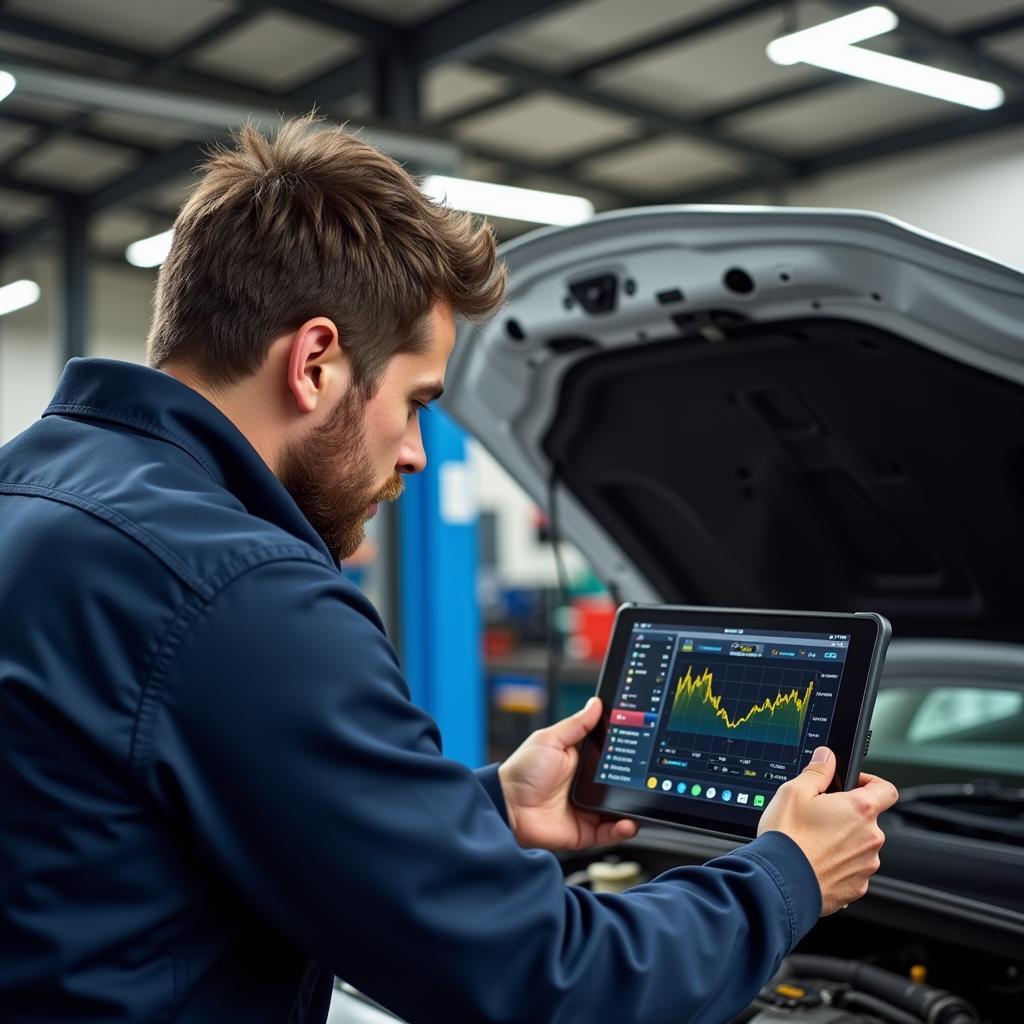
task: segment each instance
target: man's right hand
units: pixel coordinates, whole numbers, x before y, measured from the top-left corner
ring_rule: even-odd
[[[825,792],[835,773],[836,760],[829,748],[819,747],[802,773],[782,786],[763,813],[758,830],[759,835],[767,831],[780,831],[795,841],[808,859],[818,879],[822,898],[822,915],[828,915],[865,895],[870,877],[880,866],[878,854],[885,837],[877,823],[878,815],[897,802],[898,792],[892,784],[875,776],[861,773],[857,788],[850,791],[829,793]]]

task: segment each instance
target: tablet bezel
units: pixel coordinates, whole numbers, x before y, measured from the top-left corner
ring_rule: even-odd
[[[863,758],[868,726],[891,628],[886,619],[874,613],[839,613],[627,604],[618,609],[607,654],[599,678],[597,694],[604,701],[601,719],[582,745],[571,797],[576,806],[610,816],[621,816],[747,840],[755,839],[761,812],[724,804],[715,804],[715,816],[696,814],[690,801],[662,793],[604,784],[595,780],[609,725],[609,718],[635,622],[648,622],[764,630],[771,629],[812,633],[849,632],[851,639],[827,742],[838,760],[832,790],[852,788],[856,783]]]

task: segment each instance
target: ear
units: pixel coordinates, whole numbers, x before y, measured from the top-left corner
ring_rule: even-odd
[[[317,317],[303,323],[292,336],[287,363],[287,384],[299,410],[304,413],[313,411],[333,380],[331,375],[347,371],[347,358],[338,345],[338,331],[333,321],[324,317]]]

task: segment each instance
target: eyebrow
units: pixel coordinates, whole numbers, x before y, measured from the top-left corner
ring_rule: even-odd
[[[433,401],[441,397],[444,392],[444,386],[439,381],[435,381],[418,386],[413,392],[411,396],[420,399],[424,399],[428,402]]]

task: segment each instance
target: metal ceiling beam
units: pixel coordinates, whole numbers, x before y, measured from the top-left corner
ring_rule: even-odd
[[[371,45],[385,47],[393,46],[401,39],[402,31],[398,27],[349,8],[318,0],[271,0],[270,6],[335,29],[358,38]]]
[[[21,192],[31,195],[52,200],[60,200],[70,196],[74,193],[38,182],[25,180],[6,172],[0,172],[0,188]]]
[[[535,20],[555,14],[580,0],[518,0],[514,3],[498,3],[493,0],[463,0],[463,2],[407,29],[406,49],[414,66],[423,69],[444,61],[465,61],[491,51],[514,31],[519,31]]]
[[[553,4],[548,0],[524,0],[514,5],[499,5],[487,0],[469,0],[450,11],[446,11],[411,29],[403,48],[412,66],[423,67],[444,59],[470,60],[474,54],[492,49],[497,39],[541,16],[554,13],[554,9],[569,4]],[[495,109],[533,89],[544,89],[581,100],[643,122],[647,127],[694,136],[707,143],[739,152],[763,172],[785,177],[788,172],[786,161],[778,155],[755,145],[727,139],[714,129],[672,114],[593,90],[584,83],[496,57],[473,60],[477,66],[512,79],[520,85],[509,97],[489,101],[473,113]],[[692,37],[764,8],[778,0],[748,1],[712,18],[689,22],[678,31]],[[355,85],[357,70],[348,66],[342,85]],[[332,102],[321,91],[320,102]],[[300,87],[304,94],[309,94],[308,88]]]
[[[517,86],[511,92],[484,100],[470,106],[456,109],[453,113],[442,116],[432,123],[443,126],[453,125],[457,123],[491,111],[514,101],[527,97],[533,91],[523,86]]]
[[[781,0],[746,0],[710,16],[686,20],[674,29],[663,29],[629,45],[603,54],[599,57],[576,65],[563,73],[562,77],[581,83],[596,71],[643,54],[652,50],[694,39],[701,35],[722,29],[772,7],[778,7]],[[493,98],[461,116],[468,116],[497,109],[506,104],[520,99],[526,90],[521,85],[505,96]],[[450,123],[458,120],[456,116],[444,121]]]
[[[185,41],[155,60],[141,58],[141,54],[135,54],[135,66],[142,78],[154,78],[177,70],[183,61],[200,47],[213,42],[244,24],[253,15],[251,10],[233,12]],[[46,123],[37,121],[37,135],[26,145],[6,159],[0,167],[0,171],[8,171],[58,135],[67,134],[111,144],[129,146],[142,158],[151,157],[160,151],[153,147],[132,141],[113,139],[88,130],[92,112],[84,112],[62,121]],[[253,0],[252,7],[262,7],[260,0]]]
[[[699,116],[698,122],[709,127],[719,128],[735,118],[791,100],[852,87],[859,81],[842,75],[823,73],[814,80],[781,88],[711,110]],[[984,40],[1016,28],[1024,27],[1024,13],[1013,18],[993,20],[973,27],[955,36],[939,35],[943,52],[955,51],[962,56],[966,45],[971,54],[976,53],[976,46]],[[595,158],[612,155],[634,145],[637,140],[616,140],[584,151],[552,168],[560,173],[571,173],[573,167]],[[738,177],[722,191],[716,186],[698,190],[694,195],[711,198],[755,187],[767,187],[778,183],[778,179],[757,173]],[[936,51],[937,37],[934,31],[917,31],[912,28],[908,42],[925,48],[922,58]],[[647,131],[640,141],[652,141],[671,135],[666,131]],[[609,56],[607,63],[622,59],[623,50]],[[850,2],[846,5],[852,9],[861,8],[862,3]],[[794,178],[799,175],[799,167],[793,167]],[[501,104],[491,104],[489,110]],[[734,11],[748,5],[739,5]]]
[[[846,168],[865,161],[888,157],[934,145],[968,138],[1024,122],[1024,98],[1017,98],[992,111],[970,111],[936,123],[930,123],[916,127],[905,128],[861,141],[799,161],[800,178]]]
[[[177,71],[199,49],[214,42],[240,27],[265,8],[265,0],[247,0],[242,9],[234,12],[194,34],[154,60],[121,47],[116,48],[121,57],[130,56],[132,64],[143,78],[155,78]],[[40,130],[35,139],[5,161],[0,169],[8,170],[47,142],[63,133],[105,142],[87,129],[91,113],[73,115],[64,121],[38,125]],[[127,141],[113,143],[130,146],[146,158],[159,150]],[[20,19],[23,26],[26,19]],[[89,45],[97,42],[91,39]]]
[[[369,93],[372,89],[374,70],[372,53],[366,52],[349,59],[336,66],[313,77],[300,85],[289,94],[292,101],[328,110],[335,106],[339,101],[349,98],[361,92]]]
[[[403,60],[414,72],[446,60],[465,59],[494,47],[504,37],[537,18],[548,15],[579,0],[521,0],[515,4],[497,4],[489,0],[467,0],[461,4],[419,24],[402,30],[399,37],[388,44],[392,60]],[[363,91],[373,98],[382,60],[372,49],[306,81],[295,90],[290,97],[329,110],[339,101]],[[564,181],[568,189],[599,189],[624,205],[637,199],[602,184],[590,182],[490,150],[455,139],[446,133],[464,152],[489,160],[497,160],[520,176],[544,174]],[[519,87],[516,95],[525,95],[531,90]],[[443,127],[446,122],[438,122],[433,130]],[[469,115],[464,109],[459,116]]]
[[[762,173],[770,176],[785,177],[790,171],[788,162],[784,157],[754,144],[730,138],[695,120],[593,89],[583,83],[499,57],[488,57],[473,62],[475,66],[510,78],[534,89],[547,91],[583,102],[638,121],[648,129],[688,136],[721,149],[740,154]]]
[[[47,216],[3,236],[0,252],[0,259],[9,258],[25,248],[29,248],[44,241],[52,234],[53,226],[51,219]]]
[[[79,123],[82,115],[77,115],[68,121],[56,122],[33,116],[23,114],[4,105],[0,105],[0,120],[45,131],[53,129],[105,145],[116,146],[133,150],[143,156],[151,156],[161,151],[157,148],[117,134],[94,130],[83,122]]]
[[[911,44],[926,52],[944,54],[972,69],[972,73],[990,75],[1003,85],[1024,89],[1024,72],[1020,68],[977,46],[975,40],[946,32],[932,23],[907,10],[896,0],[886,0],[886,5],[900,19],[896,31]],[[854,11],[864,8],[863,0],[830,0],[847,11]]]
[[[259,90],[246,90],[226,82],[216,93],[207,86],[197,90],[188,78],[177,76],[159,84],[147,81],[139,74],[113,76],[91,72],[69,71],[39,62],[18,58],[7,59],[4,54],[3,65],[18,79],[18,88],[24,95],[78,105],[111,113],[124,113],[201,128],[219,127],[244,121],[245,114],[238,111],[252,108],[272,117],[280,99]]]
[[[768,10],[781,8],[780,0],[745,0],[713,14],[685,20],[675,28],[657,30],[625,46],[574,66],[567,74],[571,78],[580,79],[618,63],[641,56],[658,49],[691,41],[699,36],[715,32]]]
[[[715,127],[733,117],[746,113],[763,105],[797,98],[806,94],[852,86],[855,80],[839,76],[831,76],[823,80],[783,88],[774,92],[721,107],[701,115],[698,122]],[[637,137],[626,140],[618,139],[585,149],[551,166],[548,170],[560,174],[572,174],[574,169],[592,160],[613,155],[640,144],[672,137],[676,133],[657,129],[649,129]],[[762,175],[753,175],[752,178],[765,185],[776,183],[776,178],[767,183]]]
[[[190,172],[204,162],[210,145],[209,141],[197,141],[189,140],[174,147],[115,179],[86,197],[86,206],[90,214],[96,214],[147,191],[175,177]]]
[[[507,168],[521,180],[535,176],[548,178],[560,182],[568,191],[581,190],[591,190],[605,194],[620,206],[645,205],[650,199],[629,189],[582,178],[575,174],[560,171],[556,165],[536,164],[511,155],[505,151],[475,144],[466,151],[481,159],[497,163]]]
[[[873,160],[916,152],[931,146],[965,139],[1015,125],[1024,124],[1024,99],[1016,99],[993,111],[967,113],[917,127],[884,133],[856,143],[799,159],[796,163],[793,180],[802,180],[850,168]],[[686,190],[657,197],[656,203],[698,203],[719,201],[741,192],[772,185],[761,176],[751,175],[736,178],[699,189]]]
[[[371,69],[370,97],[372,110],[375,116],[392,120],[398,123],[416,124],[421,118],[420,72],[413,66],[401,49],[377,49],[370,55]]]
[[[466,0],[414,26],[401,28],[371,19],[371,25],[363,36],[371,45],[369,54],[349,59],[305,82],[292,92],[292,97],[328,107],[358,92],[374,89],[375,61],[373,50],[381,51],[403,61],[414,71],[422,71],[445,61],[466,60],[493,49],[502,38],[543,16],[548,16],[581,0],[520,0],[516,3],[501,4],[488,0]],[[337,8],[307,0],[269,0],[272,6],[298,13],[321,24],[337,26]]]
[[[0,10],[0,32],[6,33],[79,51],[84,54],[130,65],[135,63],[135,52],[110,41],[73,31],[52,23],[33,20],[12,12]]]
[[[992,19],[971,26],[957,34],[957,38],[965,42],[975,44],[995,36],[1007,34],[1024,29],[1024,11],[1004,17]]]
[[[248,120],[270,127],[277,126],[282,116],[308,114],[309,106],[292,102],[287,98],[269,96],[258,90],[246,90],[234,86],[222,93],[208,89],[196,91],[173,76],[158,84],[140,78],[69,72],[36,62],[20,64],[3,62],[16,76],[25,94],[49,98],[74,96],[77,102],[111,112],[139,115],[171,122],[194,139],[206,140],[223,135]],[[430,130],[369,124],[364,131],[375,143],[401,160],[417,159],[440,168],[454,166],[455,147]]]
[[[214,43],[245,25],[266,8],[266,0],[246,0],[240,9],[224,17],[187,38],[172,49],[163,53],[157,60],[140,69],[143,73],[156,77],[181,68],[201,49]]]
[[[88,55],[138,68],[160,61],[161,53],[143,53],[94,36],[26,18],[0,9],[0,32],[57,45]],[[232,85],[228,81],[194,70],[182,70],[178,72],[180,80],[197,89],[222,88]],[[15,55],[15,60],[22,61],[27,58]]]
[[[859,80],[847,76],[820,72],[818,77],[808,81],[757,94],[713,109],[700,115],[699,121],[711,125],[723,125],[732,119],[770,106],[806,96],[841,90],[855,85]]]

